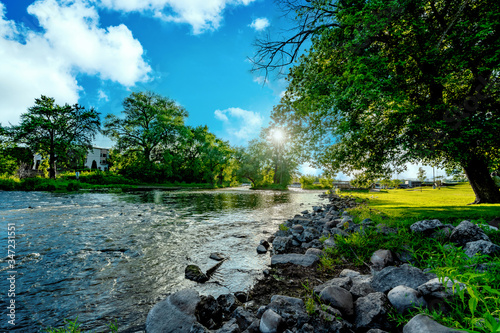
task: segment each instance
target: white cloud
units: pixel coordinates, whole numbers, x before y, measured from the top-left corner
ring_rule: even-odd
[[[258,76],[253,78],[253,82],[255,82],[259,84],[260,85],[268,84],[270,83],[268,79],[267,79],[263,76]]]
[[[109,97],[107,95],[104,91],[100,89],[98,92],[98,96],[99,100],[109,101]]]
[[[247,5],[256,0],[95,0],[103,7],[114,10],[128,12],[150,12],[156,17],[168,22],[181,23],[186,23],[192,26],[194,34],[199,34],[211,30],[216,30],[220,26],[224,9],[229,5],[235,6],[242,5]]]
[[[28,12],[38,19],[43,32],[36,32],[14,22],[5,20],[5,6],[0,2],[0,76],[0,90],[3,96],[0,100],[0,122],[4,124],[10,123],[18,123],[20,114],[25,112],[28,107],[33,105],[34,99],[43,94],[55,98],[58,104],[78,102],[80,89],[76,77],[78,73],[94,75],[117,82],[125,86],[132,86],[138,82],[148,80],[148,73],[152,70],[144,60],[142,46],[132,35],[129,29],[123,25],[100,28],[98,15],[95,9],[82,0],[57,2],[53,0],[42,0],[34,3],[28,7]]]
[[[256,112],[244,110],[240,108],[229,108],[225,110],[216,110],[214,113],[216,119],[223,121],[223,125],[225,132],[232,144],[243,144],[258,136],[264,123],[264,117]]]
[[[270,22],[269,21],[267,18],[256,18],[249,26],[251,27],[257,31],[261,31],[265,29],[270,26]]]

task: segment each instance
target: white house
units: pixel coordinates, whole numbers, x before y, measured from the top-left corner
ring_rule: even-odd
[[[98,170],[107,171],[109,166],[108,167],[107,159],[109,155],[109,149],[107,148],[92,147],[89,151],[86,157],[84,167],[91,169]],[[42,156],[38,154],[34,154],[34,160],[33,169],[36,170],[40,165],[42,160]]]

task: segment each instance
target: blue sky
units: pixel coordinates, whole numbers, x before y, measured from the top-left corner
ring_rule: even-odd
[[[87,107],[94,107],[104,116],[109,113],[119,114],[122,109],[121,102],[133,91],[152,91],[175,100],[186,108],[189,113],[187,124],[192,126],[207,125],[212,132],[234,145],[244,145],[259,134],[261,128],[268,125],[270,112],[286,88],[286,80],[272,75],[265,85],[263,73],[250,73],[252,65],[248,59],[256,52],[253,43],[256,38],[270,34],[275,37],[290,24],[273,0],[0,0],[0,123],[4,125],[19,123],[19,117],[41,94],[55,98],[58,104],[77,102]],[[112,142],[101,135],[95,142],[100,147],[110,147]],[[409,171],[399,177],[415,177],[418,166],[409,165]],[[300,171],[306,173],[319,172],[304,165]]]
[[[262,74],[249,72],[252,66],[248,59],[254,54],[253,40],[272,31],[277,31],[286,23],[272,0],[49,0],[30,1],[22,0],[0,0],[0,91],[3,95],[0,101],[0,122],[16,124],[20,115],[42,94],[56,98],[58,104],[78,102],[87,107],[93,106],[104,116],[109,113],[120,114],[122,100],[133,91],[149,90],[176,100],[189,111],[188,126],[208,125],[212,132],[236,145],[243,145],[258,134],[261,127],[267,126],[273,105],[277,104],[287,84],[283,79],[274,78],[264,87]],[[102,146],[111,146],[111,141],[100,137],[96,143]]]

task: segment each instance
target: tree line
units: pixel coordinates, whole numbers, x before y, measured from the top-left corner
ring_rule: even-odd
[[[259,138],[254,140],[246,147],[232,147],[229,143],[210,132],[207,126],[194,127],[185,125],[188,112],[174,100],[152,92],[133,92],[123,100],[123,110],[120,115],[108,114],[102,124],[100,114],[93,108],[88,109],[80,105],[58,105],[53,98],[42,96],[23,114],[19,126],[0,127],[1,147],[0,174],[13,174],[21,163],[28,166],[32,164],[34,153],[41,154],[48,168],[48,177],[56,179],[56,169],[79,170],[84,164],[85,158],[97,134],[101,133],[109,137],[115,143],[107,159],[111,171],[134,180],[153,183],[178,182],[195,183],[208,183],[214,186],[227,186],[242,182],[250,181],[254,187],[264,187],[272,185],[285,188],[298,168],[298,160],[294,156],[287,138],[283,137],[278,142],[269,136],[270,129],[265,129]]]

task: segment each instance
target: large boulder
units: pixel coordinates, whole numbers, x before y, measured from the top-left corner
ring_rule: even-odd
[[[461,332],[465,333],[465,331],[461,331],[449,328],[442,325],[433,320],[427,316],[420,314],[411,319],[403,328],[403,333],[454,333]]]
[[[388,298],[393,307],[400,313],[405,313],[410,309],[422,306],[426,306],[426,302],[422,296],[414,289],[409,287],[403,286],[397,286],[389,291]]]
[[[307,267],[313,266],[315,264],[319,261],[319,257],[315,255],[290,254],[279,254],[271,257],[271,266],[279,264],[293,264],[302,266]]]
[[[476,240],[478,241],[467,242],[464,248],[466,256],[472,257],[476,254],[494,256],[500,254],[500,246],[497,245],[489,241],[481,240]]]
[[[360,276],[351,277],[352,282],[352,286],[349,290],[351,293],[354,299],[361,297],[367,296],[368,294],[376,292],[372,287],[372,283],[373,277],[368,275],[358,275]]]
[[[292,245],[292,241],[291,237],[277,237],[272,241],[273,248],[276,253],[285,253],[289,250]]]
[[[419,286],[436,277],[434,274],[425,273],[417,268],[404,263],[402,266],[398,267],[393,266],[384,268],[384,269],[374,275],[372,283],[372,287],[377,291],[385,293],[394,288],[400,285],[407,286],[415,289]]]
[[[354,307],[353,300],[352,296],[350,292],[343,288],[332,285],[322,290],[319,296],[322,302],[328,304],[337,309],[341,311],[342,314],[346,316],[352,316],[354,313]]]
[[[354,323],[358,331],[364,331],[370,329],[376,329],[389,330],[391,329],[391,325],[387,317],[389,306],[387,296],[380,292],[375,292],[363,297],[358,298],[355,302],[355,319]]]
[[[154,306],[148,314],[146,321],[146,332],[151,333],[176,333],[189,332],[191,327],[196,321],[195,311],[197,306],[201,299],[197,291],[189,289],[185,289],[170,295],[165,299]]]
[[[410,226],[411,231],[413,232],[417,232],[423,234],[427,236],[431,235],[434,231],[441,229],[444,226],[439,220],[436,219],[432,220],[425,220],[416,222]]]
[[[485,233],[481,228],[474,224],[469,221],[463,221],[455,228],[450,236],[450,241],[456,243],[461,246],[465,246],[469,242],[477,241],[479,240],[490,241],[489,237]]]

